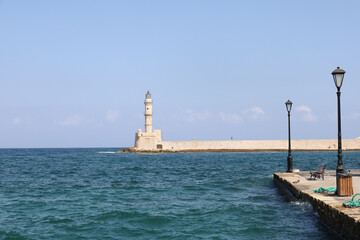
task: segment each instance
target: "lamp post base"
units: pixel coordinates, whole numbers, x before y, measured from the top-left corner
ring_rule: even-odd
[[[336,169],[336,174],[341,173],[343,173],[345,169],[344,169],[343,165],[338,165]]]
[[[292,168],[293,163],[292,165],[293,159],[291,155],[290,154],[287,158],[287,165],[288,167],[287,172],[292,172],[293,170],[293,166]]]

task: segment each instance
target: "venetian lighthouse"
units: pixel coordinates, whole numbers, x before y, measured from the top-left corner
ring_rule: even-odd
[[[135,143],[134,148],[138,150],[151,151],[157,150],[161,150],[163,149],[163,145],[161,137],[161,130],[153,130],[152,127],[152,115],[153,117],[152,108],[153,103],[151,95],[149,90],[145,95],[145,99],[144,103],[145,105],[145,114],[144,112],[145,120],[145,132],[142,132],[141,128],[138,131],[135,135]]]

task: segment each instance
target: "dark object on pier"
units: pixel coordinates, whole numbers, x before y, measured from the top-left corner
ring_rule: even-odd
[[[328,165],[320,164],[317,170],[315,171],[310,171],[310,179],[314,178],[312,179],[316,180],[318,177],[320,180],[320,176],[324,181],[324,177],[326,166]]]
[[[344,168],[340,173],[339,171],[336,175],[337,185],[337,191],[336,191],[338,196],[351,196],[354,194],[352,180],[352,175],[351,171]]]

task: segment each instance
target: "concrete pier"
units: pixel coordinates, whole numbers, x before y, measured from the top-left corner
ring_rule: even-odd
[[[275,184],[283,194],[292,199],[299,199],[310,203],[313,207],[314,211],[318,212],[321,219],[332,229],[333,229],[342,235],[346,239],[360,239],[360,208],[348,208],[342,206],[344,202],[349,202],[352,198],[352,196],[346,197],[339,197],[332,192],[328,193],[314,193],[314,190],[322,187],[327,188],[332,187],[336,188],[336,175],[335,171],[326,171],[324,180],[320,179],[316,180],[310,180],[310,172],[304,172],[290,173],[284,172],[274,173],[274,180]],[[360,193],[360,170],[351,170],[353,177],[353,183],[354,193]],[[314,170],[316,170],[317,166],[314,166]],[[353,200],[358,200],[358,197]]]

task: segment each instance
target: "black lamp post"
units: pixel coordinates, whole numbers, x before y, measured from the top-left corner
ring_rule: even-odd
[[[292,107],[292,103],[289,99],[285,104],[288,112],[288,145],[289,143],[288,149],[287,166],[287,172],[292,172],[293,170],[292,163],[293,159],[291,153],[291,143],[290,126],[290,112]]]
[[[332,73],[335,85],[336,85],[337,89],[337,95],[338,115],[338,164],[336,170],[337,173],[343,172],[344,170],[342,158],[342,151],[341,132],[341,120],[340,101],[340,94],[341,96],[340,88],[341,88],[345,72],[345,71],[337,67]]]

